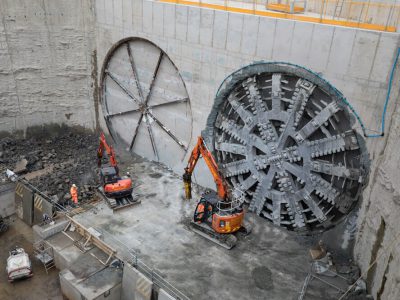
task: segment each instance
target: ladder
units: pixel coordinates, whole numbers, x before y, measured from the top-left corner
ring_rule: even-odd
[[[41,261],[45,269],[47,275],[51,268],[55,267],[53,251],[53,248],[49,246],[44,240],[34,243],[34,255],[37,259]]]
[[[345,0],[336,0],[333,16],[333,19],[339,19],[341,15]]]

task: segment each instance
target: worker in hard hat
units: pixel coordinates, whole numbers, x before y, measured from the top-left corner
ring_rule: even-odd
[[[73,203],[76,205],[78,204],[78,189],[76,185],[74,184],[73,183],[70,189],[70,192]]]

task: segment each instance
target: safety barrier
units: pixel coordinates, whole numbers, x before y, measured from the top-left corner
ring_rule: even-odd
[[[116,256],[123,261],[131,265],[135,268],[151,281],[153,285],[167,292],[171,296],[176,299],[181,300],[189,300],[189,298],[175,287],[163,278],[159,271],[147,265],[140,259],[138,254],[134,250],[130,248],[124,243],[116,238],[106,231],[96,227],[94,229],[100,233],[101,233],[101,239],[106,243],[114,245],[118,244],[118,253]]]
[[[16,210],[18,217],[24,221],[27,225],[40,224],[43,220],[43,215],[46,214],[49,218],[54,217],[56,210],[66,213],[68,212],[68,210],[43,193],[33,185],[24,179],[21,178],[17,180],[15,187],[15,198]]]
[[[294,20],[333,25],[365,29],[379,31],[396,32],[399,26],[400,20],[400,5],[394,1],[386,3],[368,1],[364,2],[356,1],[332,0],[314,0],[312,1],[296,0],[194,0],[154,0],[159,2],[172,3],[183,5],[196,6],[220,10],[284,19]]]

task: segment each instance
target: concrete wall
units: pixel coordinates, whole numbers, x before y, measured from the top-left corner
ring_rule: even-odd
[[[85,0],[39,0],[27,1],[1,0],[0,8],[0,131],[14,132],[23,131],[32,126],[52,123],[74,125],[80,125],[90,129],[94,128],[95,113],[93,95],[92,61],[95,60],[94,29],[93,25],[94,17],[92,2]]]
[[[145,0],[116,0],[112,1],[96,0],[96,14],[98,65],[102,66],[107,51],[118,41],[125,37],[136,36],[147,38],[162,48],[177,66],[183,77],[191,100],[193,116],[193,132],[192,137],[196,137],[204,127],[215,94],[221,82],[228,74],[242,66],[257,60],[278,61],[286,61],[302,65],[320,73],[342,92],[355,107],[369,128],[376,130],[379,128],[390,68],[393,62],[395,51],[399,44],[399,34],[361,30],[239,14],[201,8],[161,3]],[[382,148],[385,142],[381,139],[367,141],[373,159]],[[211,181],[198,174],[204,173],[201,168],[196,177],[200,184],[212,185]],[[393,110],[393,99],[397,99],[398,89],[394,88],[389,112]],[[175,170],[180,172],[185,160],[180,165],[172,166]],[[196,139],[192,138],[192,146]]]
[[[148,279],[141,273],[136,269],[128,264],[125,264],[123,272],[122,287],[121,300],[127,300],[131,299],[136,300],[149,300],[151,299],[153,283]]]
[[[0,216],[5,217],[7,217],[15,213],[15,186],[14,182],[9,184],[4,184],[0,185]]]

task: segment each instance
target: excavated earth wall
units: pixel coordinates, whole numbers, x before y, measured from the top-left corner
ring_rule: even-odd
[[[69,1],[44,1],[40,0],[24,1],[2,0],[0,6],[0,132],[24,132],[29,127],[51,123],[58,124],[79,125],[92,130],[95,126],[94,92],[93,85],[92,70],[94,66],[92,62],[95,58],[94,29],[94,10],[92,1],[73,0]]]

